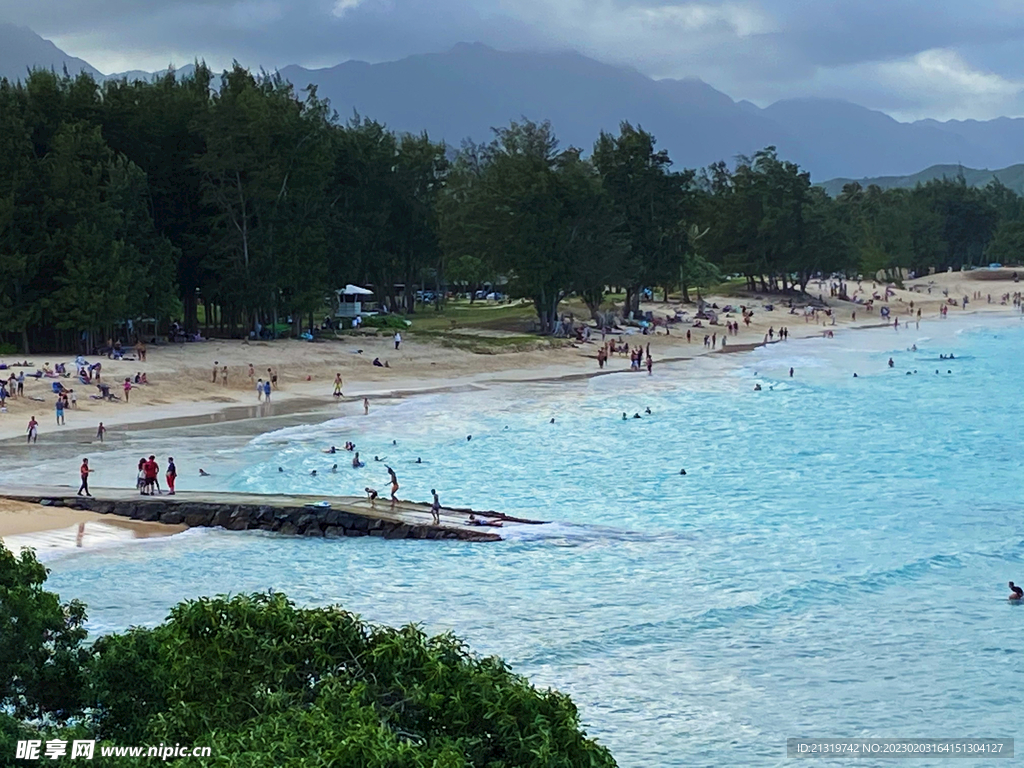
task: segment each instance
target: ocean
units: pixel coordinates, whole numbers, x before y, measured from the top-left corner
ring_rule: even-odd
[[[363,412],[353,403],[313,424],[294,423],[253,437],[230,425],[138,432],[103,456],[94,485],[133,485],[136,453],[174,454],[184,488],[339,494],[387,487],[386,462],[397,470],[404,498],[426,500],[434,487],[446,505],[491,509],[551,521],[547,526],[508,526],[503,543],[309,539],[208,530],[49,559],[51,589],[86,602],[93,634],[160,622],[174,602],[202,595],[281,589],[302,605],[338,604],[378,623],[419,623],[431,632],[454,631],[481,654],[498,654],[537,685],[557,687],[577,701],[589,732],[610,748],[622,767],[782,765],[788,737],[1012,737],[1024,696],[1021,638],[1024,610],[1007,603],[1007,580],[1024,581],[1024,536],[1022,532],[1024,327],[1019,319],[967,318],[907,328],[844,331],[834,339],[793,340],[745,353],[592,379],[416,397]],[[349,454],[325,455],[321,449],[353,440],[368,466],[353,471]],[[34,469],[14,463],[0,481],[28,481]]]

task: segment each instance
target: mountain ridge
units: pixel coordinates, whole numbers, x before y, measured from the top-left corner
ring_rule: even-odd
[[[913,174],[898,176],[885,176],[869,178],[837,178],[818,183],[832,197],[838,196],[846,184],[856,183],[865,188],[872,185],[878,186],[883,189],[900,188],[912,188],[932,180],[943,179],[956,179],[962,175],[968,186],[983,187],[993,180],[997,180],[1018,194],[1024,196],[1024,162],[999,169],[978,169],[955,165],[935,165]]]
[[[457,146],[466,138],[479,142],[490,140],[492,128],[523,117],[539,121],[550,120],[561,143],[589,150],[601,131],[616,132],[623,120],[641,126],[653,133],[678,167],[701,167],[775,145],[781,156],[798,163],[819,180],[912,176],[937,164],[976,168],[1005,168],[1024,160],[1024,119],[901,122],[882,112],[839,99],[800,97],[780,100],[763,108],[748,101],[737,101],[698,78],[654,79],[633,68],[606,64],[573,51],[534,53],[499,51],[480,43],[459,43],[446,52],[417,54],[395,61],[374,63],[353,60],[314,70],[291,64],[277,71],[299,89],[314,84],[342,118],[358,112],[401,132],[423,133]],[[164,73],[131,72],[107,76],[24,27],[0,23],[0,77],[21,80],[32,66],[88,72],[98,79],[153,77]]]

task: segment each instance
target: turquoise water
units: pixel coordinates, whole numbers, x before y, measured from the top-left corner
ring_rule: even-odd
[[[1024,328],[1011,319],[988,328],[932,322],[915,331],[858,331],[833,340],[792,341],[753,353],[685,366],[730,368],[714,378],[684,378],[680,368],[656,367],[654,376],[624,374],[584,382],[422,398],[313,426],[296,426],[250,439],[199,440],[186,430],[168,434],[186,487],[200,487],[187,468],[203,462],[217,468],[210,487],[266,491],[357,493],[367,484],[385,488],[386,474],[373,455],[387,456],[402,482],[403,497],[425,499],[435,486],[446,504],[497,509],[559,522],[548,526],[506,530],[510,540],[492,545],[363,539],[324,541],[210,530],[52,560],[51,587],[87,602],[94,632],[159,622],[176,600],[204,594],[281,589],[302,604],[338,603],[377,622],[420,622],[432,631],[453,630],[480,652],[499,654],[538,684],[566,690],[579,704],[590,732],[611,748],[621,766],[781,765],[788,736],[897,737],[1010,737],[1022,704],[1024,672],[1020,650],[1024,611],[1005,602],[1007,580],[1024,581],[1020,382],[1024,373]],[[353,471],[342,454],[337,475],[320,448],[354,439],[369,467]],[[639,420],[620,418],[648,407],[654,413]]]

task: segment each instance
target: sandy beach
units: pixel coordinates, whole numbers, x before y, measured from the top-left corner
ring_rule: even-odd
[[[373,408],[375,400],[517,382],[552,381],[629,372],[629,357],[614,355],[602,371],[595,359],[602,337],[596,332],[591,342],[499,354],[482,354],[447,344],[435,335],[417,336],[414,323],[396,352],[389,330],[317,343],[300,341],[250,342],[222,340],[173,345],[150,345],[147,362],[102,360],[103,378],[114,387],[126,377],[145,372],[151,384],[133,387],[128,403],[93,400],[82,386],[76,408],[66,412],[66,426],[55,426],[50,379],[27,379],[25,397],[7,400],[7,412],[0,414],[0,441],[23,441],[28,420],[34,414],[40,422],[38,443],[33,448],[45,456],[46,444],[58,442],[97,443],[96,430],[101,421],[107,429],[106,441],[116,440],[119,427],[173,426],[227,420],[259,419],[290,413],[308,413],[338,406],[332,394],[334,375],[341,372],[344,382],[343,413],[362,414],[364,396]],[[657,377],[659,362],[683,362],[695,356],[745,351],[761,345],[769,331],[785,326],[793,339],[845,333],[886,324],[878,312],[883,305],[904,325],[915,323],[920,308],[922,324],[939,322],[939,307],[951,297],[961,302],[949,308],[950,316],[981,312],[1013,312],[1012,305],[1001,305],[1000,297],[1017,289],[1010,270],[939,274],[907,282],[903,289],[892,289],[886,302],[883,283],[848,283],[849,290],[864,300],[879,295],[871,312],[861,304],[829,298],[829,285],[808,284],[808,293],[815,298],[821,293],[833,312],[805,318],[802,308],[791,313],[782,297],[769,295],[759,298],[707,296],[708,304],[753,306],[755,314],[749,327],[743,324],[739,312],[720,317],[720,323],[740,321],[739,335],[729,335],[722,349],[723,325],[692,327],[689,322],[674,324],[669,334],[642,335],[637,328],[621,335],[632,347],[649,344]],[[102,517],[88,513],[0,501],[0,538],[69,528]],[[279,377],[270,405],[260,405],[247,372],[251,362],[257,378],[266,378],[268,367]],[[692,318],[694,305],[653,303],[641,306],[659,316],[681,307]],[[174,533],[166,527],[135,523],[135,534]],[[29,356],[36,367],[63,361],[51,354]],[[213,381],[214,362],[219,370],[228,365],[228,384]],[[718,334],[716,350],[703,346],[704,334]],[[376,356],[390,365],[385,369],[371,364]],[[964,295],[972,297],[965,310],[962,305]],[[771,302],[775,311],[762,309]]]

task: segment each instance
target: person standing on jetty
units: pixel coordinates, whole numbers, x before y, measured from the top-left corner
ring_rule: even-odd
[[[441,507],[438,494],[436,490],[432,488],[431,492],[433,497],[431,508],[432,520],[435,525],[440,524],[440,519],[439,514]]]
[[[91,472],[95,471],[89,467],[88,458],[83,458],[80,470],[81,484],[77,494],[79,496],[83,495],[91,497],[88,487],[88,477]]]
[[[395,472],[390,466],[386,466],[386,469],[390,477],[391,483],[391,507],[393,508],[398,500],[397,493],[400,487]]]
[[[173,457],[169,457],[165,476],[170,495],[175,495],[176,466]]]

